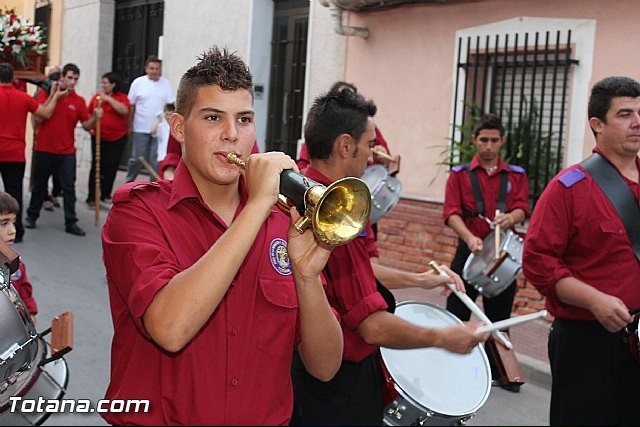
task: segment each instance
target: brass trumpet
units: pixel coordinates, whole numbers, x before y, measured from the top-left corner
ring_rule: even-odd
[[[292,170],[284,170],[280,176],[280,182],[278,206],[288,214],[290,207],[295,206],[301,216],[293,226],[301,233],[311,227],[317,239],[330,246],[335,246],[345,244],[356,238],[366,226],[371,210],[371,193],[366,183],[359,178],[349,177],[338,180],[327,187]],[[233,152],[227,155],[227,159],[230,163],[235,164],[244,169],[246,163]]]

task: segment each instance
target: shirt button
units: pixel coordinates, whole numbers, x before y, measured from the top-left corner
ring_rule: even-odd
[[[238,335],[239,332],[237,328],[233,327],[231,331],[232,335],[234,335],[234,336]]]
[[[233,378],[231,382],[231,383],[233,386],[237,386],[239,381],[237,380],[239,379]]]

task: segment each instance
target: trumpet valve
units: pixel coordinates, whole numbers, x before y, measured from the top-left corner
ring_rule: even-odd
[[[312,226],[312,220],[308,218],[310,217],[305,216],[301,216],[294,224],[295,229],[301,234],[303,234],[306,230]]]

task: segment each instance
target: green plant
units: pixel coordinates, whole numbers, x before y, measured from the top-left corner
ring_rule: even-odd
[[[527,172],[532,200],[535,201],[550,178],[557,173],[557,169],[552,160],[557,158],[560,148],[552,144],[552,132],[543,132],[539,129],[540,117],[540,110],[535,99],[530,102],[524,99],[522,105],[524,110],[517,116],[508,109],[503,121],[508,142],[501,148],[501,156],[506,163],[522,166]],[[442,167],[450,168],[457,165],[469,163],[473,157],[476,151],[471,139],[473,128],[484,112],[475,102],[465,103],[464,123],[454,125],[458,138],[448,138],[441,153],[441,160],[438,164],[438,171],[430,183],[434,181]]]

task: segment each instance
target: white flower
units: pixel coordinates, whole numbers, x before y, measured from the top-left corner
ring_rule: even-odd
[[[48,45],[42,42],[43,36],[42,29],[38,26],[34,26],[27,20],[16,14],[13,9],[0,9],[0,58],[12,56],[24,65],[26,61],[26,52],[33,51],[41,55]]]

